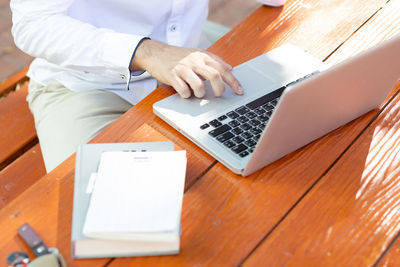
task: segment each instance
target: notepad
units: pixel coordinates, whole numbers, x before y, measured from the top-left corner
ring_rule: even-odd
[[[112,242],[130,242],[131,254],[142,255],[173,254],[179,252],[180,226],[180,219],[186,169],[186,151],[146,152],[128,152],[116,151],[102,153],[98,170],[92,191],[90,202],[83,229],[83,234],[88,237]]]

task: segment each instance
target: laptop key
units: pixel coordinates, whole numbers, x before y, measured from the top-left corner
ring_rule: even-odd
[[[250,139],[245,142],[243,143],[250,147],[254,147],[257,143],[257,142],[251,139]]]
[[[265,124],[261,124],[257,126],[259,130],[260,129],[262,132],[265,128],[267,126]]]
[[[265,115],[260,115],[258,118],[259,120],[263,122],[267,122],[269,119],[269,117],[268,116],[264,114]]]
[[[262,122],[259,126],[258,124],[258,128],[260,128],[264,129],[266,127],[267,123],[268,122]]]
[[[260,106],[261,106],[267,103],[276,98],[281,96],[283,92],[286,87],[284,86],[272,92],[257,99],[247,104],[246,107],[247,107],[253,110]]]
[[[263,107],[266,111],[270,111],[274,109],[275,107],[270,103],[266,103],[268,104],[263,105]]]
[[[262,107],[258,107],[258,108],[254,110],[255,113],[259,115],[261,115],[265,113],[266,112]]]
[[[216,138],[218,141],[222,143],[230,139],[235,136],[234,134],[228,131],[229,132],[226,132],[220,135]]]
[[[222,123],[215,119],[215,120],[210,121],[209,124],[216,128],[217,127],[221,126],[222,124]]]
[[[231,148],[235,146],[237,144],[233,142],[234,141],[229,140],[225,142],[224,141],[224,145],[229,148]]]
[[[249,122],[252,126],[258,126],[261,122],[258,120],[256,119],[254,119]]]
[[[241,128],[237,127],[238,128],[235,128],[231,131],[235,134],[238,135],[244,132],[243,131]]]
[[[210,135],[213,137],[215,137],[229,130],[231,130],[231,127],[229,125],[225,124],[209,132],[209,136]]]
[[[235,119],[241,115],[237,114],[235,111],[231,111],[226,114],[229,118],[234,119]]]
[[[260,134],[256,135],[253,137],[257,142],[259,140],[260,136]]]
[[[236,121],[237,120],[233,120],[227,124],[232,127],[236,127],[240,125],[240,122]]]
[[[219,121],[223,121],[223,120],[227,119],[227,116],[225,115],[223,115],[219,117],[218,118]]]
[[[242,143],[244,140],[242,137],[238,136],[235,137],[231,139],[238,144]]]
[[[245,106],[242,106],[234,110],[238,113],[238,114],[243,115],[251,110]]]
[[[240,123],[244,123],[248,121],[249,119],[245,116],[241,116],[235,120],[239,121]]]
[[[257,115],[257,114],[253,112],[249,112],[245,114],[246,117],[250,119],[252,119],[256,117]]]
[[[238,154],[247,149],[247,146],[243,144],[240,144],[236,146],[231,149],[232,151]]]
[[[248,132],[244,132],[241,136],[246,139],[249,139],[254,136],[252,134]]]
[[[245,123],[240,126],[243,130],[245,130],[246,131],[250,129],[251,128],[253,127],[249,124],[247,123]]]
[[[261,130],[260,129],[255,127],[256,128],[252,128],[250,131],[252,134],[257,135],[261,133],[263,131]]]
[[[250,154],[248,153],[250,152],[244,151],[239,154],[240,157],[244,157]]]
[[[200,129],[202,129],[203,130],[211,126],[207,123],[202,125],[201,124]]]

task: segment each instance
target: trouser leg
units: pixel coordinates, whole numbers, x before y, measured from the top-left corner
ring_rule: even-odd
[[[43,86],[31,80],[27,100],[35,119],[35,124],[47,172],[49,172],[76,151],[78,145],[86,143],[119,117],[129,109],[132,105],[118,96],[106,90],[91,90],[78,92],[74,92],[66,88],[62,84],[55,82],[51,82],[47,86]]]

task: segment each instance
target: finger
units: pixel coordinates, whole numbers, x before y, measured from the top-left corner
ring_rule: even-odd
[[[210,58],[210,59],[206,61],[206,64],[218,70],[221,74],[222,79],[231,87],[236,94],[241,95],[244,93],[244,90],[240,83],[232,73],[230,68],[229,68],[225,65],[224,65],[219,61],[218,61],[213,57]],[[214,56],[218,58],[220,57]],[[221,58],[220,60],[223,62]]]
[[[244,91],[244,90],[240,83],[232,73],[233,72],[228,71],[226,73],[225,71],[222,75],[223,80],[232,88],[235,93],[239,95],[243,95]]]
[[[189,85],[193,92],[196,97],[200,98],[204,97],[205,93],[205,87],[204,83],[201,78],[190,69],[184,69],[186,70],[182,70],[180,74],[180,78],[184,81]]]
[[[223,80],[219,71],[207,65],[203,64],[204,65],[199,65],[195,66],[194,71],[205,79],[210,81],[214,94],[214,95],[218,97],[222,95],[225,90],[225,86]]]
[[[175,76],[171,82],[171,85],[177,92],[182,98],[188,98],[192,95],[191,94],[189,87],[179,76]]]
[[[232,70],[234,68],[223,60],[223,59],[216,55],[212,53],[208,52],[207,55],[218,62],[225,66],[228,70]]]

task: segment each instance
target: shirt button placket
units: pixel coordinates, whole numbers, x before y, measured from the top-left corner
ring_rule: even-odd
[[[175,32],[176,31],[176,27],[178,27],[174,24],[172,24],[170,28],[170,32]]]
[[[167,40],[169,44],[177,45],[181,45],[181,30],[179,25],[182,14],[184,10],[185,0],[173,0],[173,7],[171,13],[171,15],[168,22],[167,33]]]

